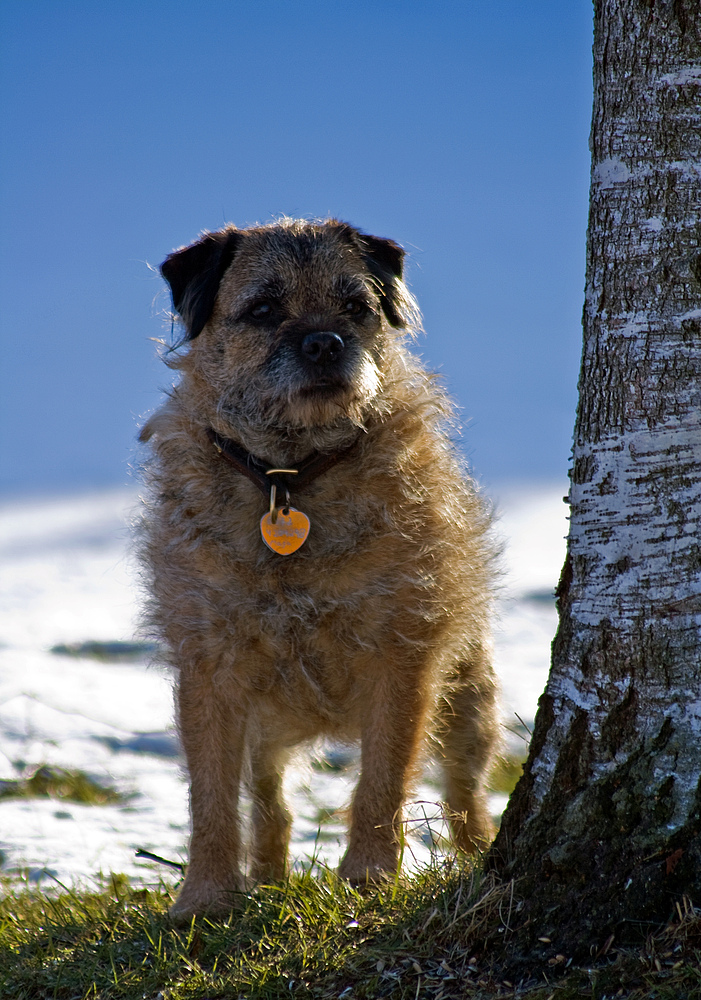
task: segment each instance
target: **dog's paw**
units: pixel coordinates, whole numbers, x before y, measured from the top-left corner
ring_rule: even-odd
[[[482,853],[488,849],[496,834],[496,828],[492,822],[486,807],[486,802],[477,799],[469,811],[459,812],[448,812],[451,830],[451,838],[457,850],[468,855]]]
[[[384,852],[383,858],[354,854],[349,851],[344,857],[339,865],[338,876],[356,887],[369,886],[385,881],[396,873],[398,862],[398,857]]]
[[[231,884],[224,886],[218,883],[204,880],[190,881],[186,880],[176,900],[169,910],[169,916],[172,922],[179,925],[190,923],[193,917],[206,916],[210,918],[226,918],[232,911],[241,907],[242,886],[239,880],[233,878]]]

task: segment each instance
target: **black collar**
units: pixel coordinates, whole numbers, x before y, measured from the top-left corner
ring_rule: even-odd
[[[244,447],[230,439],[222,437],[212,428],[207,428],[207,436],[219,453],[230,465],[256,485],[267,498],[270,494],[271,486],[283,491],[298,490],[303,488],[335,465],[355,448],[358,439],[344,449],[330,453],[314,452],[295,465],[284,469],[272,466],[248,452]]]

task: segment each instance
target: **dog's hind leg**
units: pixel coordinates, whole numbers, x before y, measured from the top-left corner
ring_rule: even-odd
[[[448,694],[441,700],[437,730],[439,758],[442,766],[449,817],[454,842],[457,848],[470,854],[489,845],[495,831],[488,812],[485,785],[498,740],[497,688],[488,652],[481,648],[476,648],[472,656],[459,666],[456,682]]]
[[[291,826],[291,817],[286,807],[282,793],[283,769],[290,751],[262,741],[252,750],[250,791],[252,800],[252,853],[251,874],[257,880],[276,880],[284,877]]]
[[[216,664],[201,663],[181,670],[177,692],[177,711],[180,734],[187,761],[191,784],[190,801],[192,828],[189,863],[184,884],[170,912],[172,917],[182,920],[195,914],[228,912],[235,903],[235,893],[244,886],[240,869],[241,851],[238,802],[243,758],[246,718],[244,709],[232,696],[230,689],[222,689]]]

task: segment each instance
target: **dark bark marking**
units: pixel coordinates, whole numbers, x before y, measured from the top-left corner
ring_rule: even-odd
[[[583,457],[578,457],[574,462],[570,480],[575,484],[584,484],[589,482],[593,479],[598,467],[598,461],[595,455],[590,455]]]
[[[500,871],[512,860],[512,845],[532,807],[531,796],[534,781],[532,771],[532,763],[539,757],[555,719],[553,698],[545,692],[540,696],[533,735],[530,743],[528,756],[521,776],[510,798],[509,809],[505,814],[500,828],[487,860],[488,866],[491,870]]]
[[[601,727],[601,744],[603,760],[612,760],[623,746],[631,739],[636,729],[638,718],[638,695],[632,684],[621,702],[613,708]]]
[[[701,285],[701,254],[698,254],[692,258],[690,262],[690,270],[693,277],[698,284]]]
[[[569,606],[569,593],[573,577],[572,562],[568,552],[555,592],[558,612],[562,617],[565,606]]]
[[[553,776],[551,788],[542,807],[543,811],[549,812],[551,819],[557,820],[557,815],[562,807],[559,803],[573,797],[574,794],[587,784],[591,776],[591,761],[593,754],[593,739],[588,725],[589,713],[577,708],[566,739],[560,749]]]

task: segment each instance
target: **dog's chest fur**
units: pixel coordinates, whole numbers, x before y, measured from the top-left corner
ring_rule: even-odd
[[[342,728],[358,729],[353,705],[361,703],[377,676],[378,665],[419,650],[434,663],[427,675],[440,672],[442,663],[455,657],[455,642],[464,640],[465,608],[443,606],[440,593],[476,551],[475,499],[462,490],[442,434],[427,435],[427,414],[417,420],[413,407],[367,429],[347,458],[291,499],[293,504],[310,516],[311,534],[301,549],[287,558],[271,552],[262,541],[258,524],[267,507],[260,490],[224,462],[201,432],[194,435],[185,414],[171,401],[158,439],[156,464],[153,469],[156,503],[147,521],[148,561],[155,566],[153,615],[172,648],[192,647],[187,659],[216,661],[224,674],[242,688],[265,695],[282,709],[293,705]],[[429,473],[443,488],[432,497],[426,481]]]

